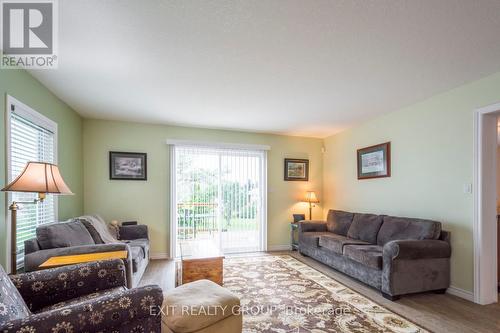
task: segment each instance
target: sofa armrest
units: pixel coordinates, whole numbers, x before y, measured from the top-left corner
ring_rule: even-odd
[[[130,249],[128,245],[124,243],[111,243],[109,244],[98,244],[78,246],[70,247],[47,249],[34,252],[25,255],[25,270],[28,272],[35,271],[41,269],[39,266],[51,257],[60,256],[84,254],[96,253],[101,252],[109,252],[125,250],[128,251],[128,257],[130,257]]]
[[[126,286],[126,275],[124,263],[121,259],[114,259],[95,262],[65,266],[16,275],[10,276],[12,281],[31,310],[36,311],[46,306],[96,292],[113,288]]]
[[[383,248],[383,256],[384,260],[413,259],[424,259],[447,258],[451,257],[451,247],[448,242],[439,240],[394,240],[396,241],[391,241],[385,244]]]
[[[127,225],[125,226],[120,226],[119,230],[119,234],[120,240],[126,240],[145,239],[149,239],[148,234],[148,227],[145,225]]]
[[[314,220],[311,220],[307,221],[300,221],[299,224],[299,233],[306,232],[323,232],[327,231],[327,228],[326,221]]]
[[[34,252],[39,251],[41,250],[40,246],[36,237],[34,238],[29,239],[25,241],[24,242],[25,254],[33,253]]]
[[[160,310],[156,309],[162,305],[163,298],[161,288],[157,286],[148,286],[129,290],[118,291],[98,299],[92,299],[57,309],[38,313],[25,318],[17,319],[10,322],[3,327],[0,327],[0,331],[9,333],[20,332],[86,332],[123,331],[118,328],[134,322],[141,323],[153,320],[159,333],[161,322]]]

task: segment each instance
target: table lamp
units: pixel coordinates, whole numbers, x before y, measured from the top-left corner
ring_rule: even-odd
[[[0,191],[13,192],[29,192],[38,193],[38,198],[32,201],[22,202],[13,201],[9,208],[11,212],[11,273],[16,275],[17,267],[17,257],[16,236],[17,228],[16,224],[17,216],[17,212],[20,208],[17,204],[36,204],[44,200],[47,193],[67,195],[73,194],[69,188],[65,183],[60,173],[57,165],[41,162],[28,162],[24,169],[19,176]]]
[[[316,195],[314,191],[307,191],[309,192],[306,192],[304,203],[305,202],[309,203],[309,220],[313,219],[312,218],[312,207],[314,207],[313,203],[319,203],[319,200]]]

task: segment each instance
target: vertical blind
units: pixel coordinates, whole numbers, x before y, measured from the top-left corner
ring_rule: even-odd
[[[263,249],[263,205],[265,184],[264,169],[265,152],[258,150],[235,149],[191,146],[175,146],[175,191],[177,214],[177,242],[212,242],[225,253],[232,253],[258,251]]]
[[[39,161],[51,163],[55,163],[55,136],[53,132],[19,115],[15,110],[11,112],[10,121],[10,182],[14,179],[21,173],[28,161]],[[54,222],[56,217],[54,196],[48,195],[44,201],[37,204],[29,204],[21,205],[22,209],[18,210],[17,215],[17,261],[18,267],[23,267],[24,245],[24,241],[29,239],[35,236],[35,231],[37,226],[44,223]],[[12,201],[32,201],[37,198],[37,194],[32,193],[12,192]]]

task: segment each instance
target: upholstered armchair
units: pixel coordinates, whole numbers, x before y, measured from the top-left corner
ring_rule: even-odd
[[[157,286],[149,286],[131,289],[126,288],[125,266],[121,260],[109,260],[85,264],[73,265],[16,275],[8,276],[0,265],[0,332],[8,333],[21,332],[161,332],[161,318],[157,307],[162,305],[163,298],[161,288]]]

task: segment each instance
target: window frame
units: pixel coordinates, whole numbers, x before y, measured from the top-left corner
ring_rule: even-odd
[[[54,144],[53,155],[54,164],[58,164],[58,124],[52,120],[10,95],[6,94],[5,130],[6,152],[6,183],[8,183],[12,180],[11,159],[12,161],[11,146],[11,124],[12,106],[14,106],[15,113],[38,126],[42,127],[50,131],[54,134]],[[6,225],[6,257],[7,267],[11,267],[11,256],[9,255],[11,246],[11,235],[12,231],[10,222],[11,218],[10,210],[8,208],[12,202],[12,192],[6,192],[5,213],[5,217],[8,222]],[[58,196],[54,196],[54,212],[55,220],[58,221]]]

